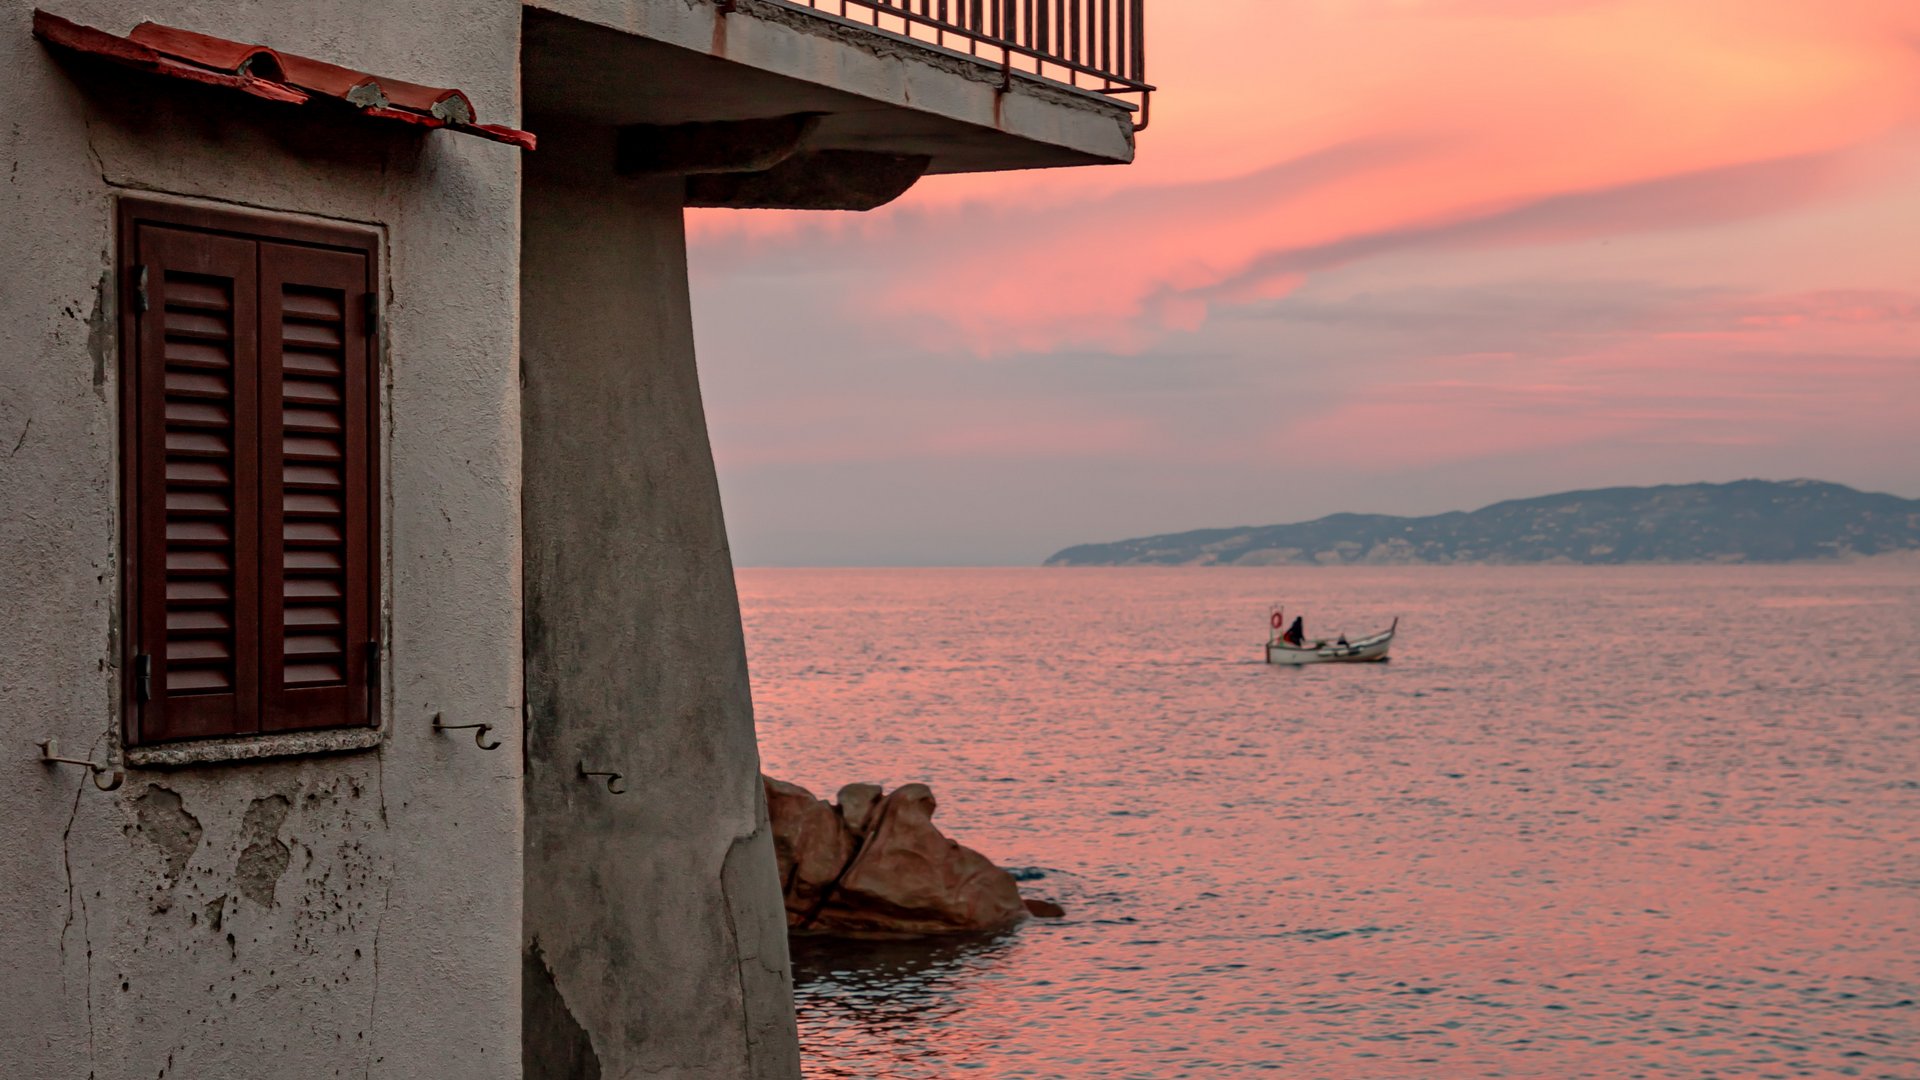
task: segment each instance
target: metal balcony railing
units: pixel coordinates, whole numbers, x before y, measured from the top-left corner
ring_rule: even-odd
[[[1008,75],[1022,73],[1110,96],[1137,95],[1141,113],[1135,127],[1145,129],[1152,86],[1146,82],[1144,12],[1146,0],[785,0],[790,3],[868,25],[885,32],[972,56],[999,68]]]

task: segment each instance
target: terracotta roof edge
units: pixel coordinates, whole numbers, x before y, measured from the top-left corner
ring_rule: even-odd
[[[475,123],[476,111],[464,91],[386,78],[321,60],[151,22],[142,22],[127,36],[112,34],[35,8],[33,15],[33,34],[47,44],[152,73],[239,90],[261,98],[293,104],[306,104],[318,96],[342,101],[370,117],[404,122],[427,128],[447,128],[532,151],[538,142],[534,134],[507,126]]]

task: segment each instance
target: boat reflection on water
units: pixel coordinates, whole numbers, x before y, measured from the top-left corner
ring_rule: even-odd
[[[1004,1034],[982,1020],[998,1011],[980,1008],[981,998],[995,993],[991,970],[1021,946],[1017,930],[991,935],[896,941],[855,941],[800,937],[791,940],[796,1004],[805,1041],[806,1075],[810,1078],[871,1077],[939,1074],[938,1063],[975,1061]],[[965,1023],[949,1022],[964,1013]]]

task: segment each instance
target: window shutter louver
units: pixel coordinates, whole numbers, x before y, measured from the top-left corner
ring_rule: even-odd
[[[248,215],[131,201],[123,204],[122,263],[127,272],[123,445],[127,568],[127,737],[136,743],[270,732],[376,724],[371,651],[377,639],[377,393],[372,336],[373,238],[356,230],[263,221]]]
[[[367,644],[372,640],[370,607],[371,541],[368,336],[365,322],[366,260],[357,254],[267,243],[261,244],[261,437],[262,725],[266,731],[359,725],[368,723]]]
[[[254,243],[143,225],[136,240],[145,277],[146,309],[140,317],[135,395],[139,473],[131,512],[142,570],[136,598],[141,633],[134,649],[151,657],[140,709],[140,736],[148,741],[228,734],[257,712],[258,669],[257,428],[257,303]]]

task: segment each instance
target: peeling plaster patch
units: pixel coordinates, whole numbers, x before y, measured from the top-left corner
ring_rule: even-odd
[[[222,929],[225,905],[227,897],[222,895],[208,902],[204,910],[204,916],[207,924],[211,931],[217,933]]]
[[[235,880],[241,895],[264,907],[273,907],[278,882],[290,863],[291,850],[277,835],[291,809],[291,802],[285,795],[273,794],[253,800],[245,814],[242,825],[242,839],[247,842],[235,867]]]
[[[176,884],[199,845],[204,830],[198,820],[183,808],[183,801],[177,793],[163,786],[152,785],[134,802],[138,834],[162,853],[164,859],[166,884],[169,889]]]
[[[527,1080],[600,1080],[603,1072],[589,1034],[568,1007],[556,984],[536,938],[523,953],[523,1051]]]
[[[104,392],[109,364],[114,352],[114,329],[112,283],[113,275],[112,269],[104,269],[95,290],[94,305],[87,322],[88,330],[87,347],[93,362],[93,383],[96,393]]]

